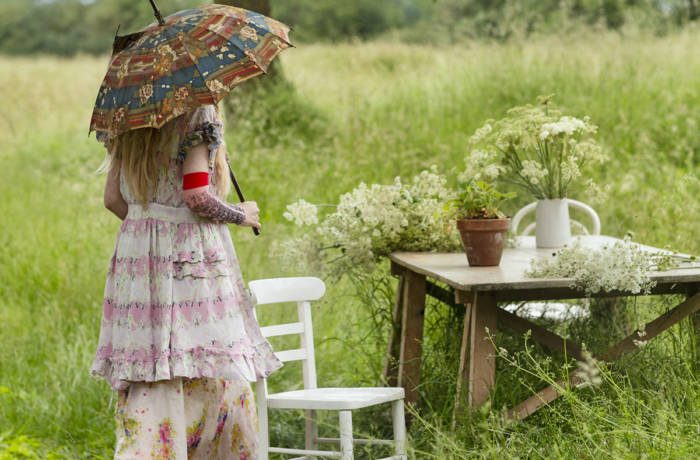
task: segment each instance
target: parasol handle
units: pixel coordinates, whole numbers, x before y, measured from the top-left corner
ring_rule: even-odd
[[[240,187],[230,166],[230,164],[228,164],[229,168],[229,172],[232,183],[236,191],[238,197],[241,202],[244,202],[245,200],[244,196]],[[260,235],[260,231],[257,228],[253,227],[253,231],[256,236]]]
[[[149,0],[150,3],[154,11],[154,14],[159,23],[160,26],[164,26],[165,22],[159,10],[156,5],[154,0]]]

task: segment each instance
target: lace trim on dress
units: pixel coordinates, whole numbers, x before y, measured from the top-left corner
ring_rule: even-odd
[[[223,141],[222,124],[205,121],[197,128],[186,135],[179,147],[177,157],[177,162],[184,162],[184,161],[189,150],[203,143],[207,144],[209,152],[209,169],[213,171],[215,158],[219,148]]]

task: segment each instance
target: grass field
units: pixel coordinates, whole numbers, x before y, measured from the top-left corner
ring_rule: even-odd
[[[275,245],[295,230],[282,217],[285,205],[299,198],[329,204],[360,181],[389,183],[395,175],[411,175],[435,163],[443,172],[463,165],[466,138],[488,118],[500,116],[509,107],[535,101],[538,95],[556,93],[556,101],[574,115],[590,115],[612,160],[593,175],[611,188],[608,201],[597,206],[606,234],[621,236],[631,231],[639,242],[700,254],[700,179],[700,56],[697,52],[698,32],[663,38],[599,36],[546,40],[505,46],[476,44],[444,49],[383,43],[299,47],[283,56],[284,73],[296,90],[279,89],[249,108],[248,116],[228,120],[227,138],[235,168],[249,197],[258,201],[263,209],[264,234],[257,239],[244,229],[231,228],[246,279],[296,273],[281,266]],[[105,153],[94,139],[86,136],[92,104],[107,62],[102,58],[83,57],[69,60],[43,58],[0,58],[0,163],[0,420],[0,458],[109,458],[112,451],[114,401],[106,384],[88,376],[99,329],[103,283],[119,222],[101,206],[104,177],[94,173]],[[598,389],[574,393],[515,427],[501,422],[495,410],[468,414],[453,431],[450,414],[458,328],[453,313],[435,304],[427,316],[424,400],[410,434],[415,458],[688,458],[700,456],[700,383],[693,369],[690,330],[686,322],[624,360],[621,369],[604,373],[604,384]],[[325,385],[379,384],[387,323],[376,324],[349,282],[330,286],[327,298],[314,307],[319,379]],[[533,385],[560,371],[557,363],[543,360],[537,350],[519,355],[520,365],[499,367],[493,408],[517,401],[529,392],[516,384],[522,379]],[[301,424],[292,415],[273,420],[274,437],[299,440]],[[623,307],[636,322],[668,306],[654,301]],[[356,425],[385,430],[380,418],[367,413]],[[292,367],[281,372],[277,380],[298,386]],[[522,349],[522,337],[499,337],[510,349]],[[571,336],[588,331],[584,323],[568,329]],[[512,211],[529,200],[523,196],[510,205]]]

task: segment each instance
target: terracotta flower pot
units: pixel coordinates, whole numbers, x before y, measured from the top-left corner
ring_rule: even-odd
[[[468,260],[470,266],[498,266],[502,256],[506,235],[510,222],[509,218],[502,219],[461,219],[457,220],[457,225]]]

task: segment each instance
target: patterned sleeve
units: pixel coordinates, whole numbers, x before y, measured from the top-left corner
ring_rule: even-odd
[[[207,144],[209,152],[209,170],[213,172],[216,154],[220,146],[223,142],[223,124],[215,106],[213,105],[205,105],[199,107],[192,112],[188,121],[185,135],[179,146],[177,158],[179,162],[184,162],[186,156],[190,149],[204,143]]]
[[[211,220],[218,223],[232,223],[240,225],[245,221],[246,215],[245,210],[240,206],[223,201],[207,190],[198,189],[200,190],[189,190],[184,192],[184,198],[185,202],[192,212],[200,216]]]

